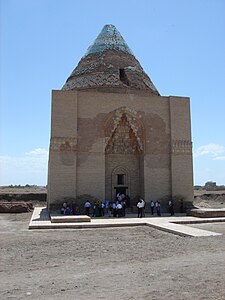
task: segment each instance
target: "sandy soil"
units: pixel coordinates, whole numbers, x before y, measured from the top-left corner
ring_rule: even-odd
[[[0,194],[18,194],[35,193],[47,193],[47,191],[46,187],[35,186],[31,186],[25,187],[27,186],[16,187],[4,186],[0,186]]]
[[[225,208],[225,191],[195,191],[194,194],[195,195],[193,203],[196,207],[203,208]]]
[[[181,237],[146,227],[119,228],[86,230],[43,230],[31,231],[27,229],[31,214],[0,214],[0,299],[127,299],[171,299],[175,300],[190,299],[225,299],[225,224],[209,224],[201,225],[201,229],[210,225],[210,230],[218,230],[224,235],[215,237],[199,238]]]

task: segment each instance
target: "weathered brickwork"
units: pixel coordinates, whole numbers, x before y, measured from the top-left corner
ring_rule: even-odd
[[[89,91],[54,91],[53,105],[64,107],[59,102],[59,97],[64,103],[64,94],[69,99],[68,92],[71,102],[76,107],[71,110],[79,112],[77,118],[77,130],[70,130],[74,125],[73,120],[75,118],[71,114],[71,122],[66,122],[70,126],[64,131],[71,132],[73,136],[51,137],[50,149],[49,174],[51,174],[49,181],[49,188],[52,192],[48,197],[52,203],[62,203],[64,198],[75,198],[83,194],[89,194],[99,199],[114,198],[117,186],[117,174],[125,174],[124,187],[132,199],[139,195],[143,197],[148,201],[152,199],[160,199],[166,196],[182,196],[186,201],[191,202],[193,197],[192,164],[192,148],[189,118],[183,123],[183,115],[189,114],[189,98],[176,98],[177,107],[173,102],[173,118],[171,120],[170,97],[152,96],[141,96],[116,93],[105,93]],[[65,117],[67,108],[61,110],[61,114]],[[55,120],[55,127],[60,126]],[[177,110],[181,115],[175,113]]]
[[[191,154],[192,150],[192,142],[187,140],[172,140],[172,153],[181,154]]]
[[[105,87],[127,87],[131,89],[145,90],[152,94],[159,95],[159,93],[149,77],[144,71],[140,64],[131,51],[124,40],[121,35],[113,25],[106,25],[95,41],[69,77],[63,87],[64,90],[68,90],[90,88],[107,86]]]
[[[48,206],[50,210],[61,205],[65,200],[72,201],[80,200],[83,195],[89,195],[93,198],[114,200],[117,192],[123,192],[128,194],[133,202],[141,195],[146,201],[166,199],[166,197],[180,197],[184,199],[184,203],[192,202],[193,198],[192,142],[191,137],[190,112],[190,100],[186,97],[164,97],[160,95],[137,61],[117,33],[111,26],[106,32],[109,36],[105,39],[102,35],[92,50],[90,49],[72,73],[61,91],[52,91],[52,114],[48,182]],[[105,40],[110,42],[105,45],[101,42]],[[113,44],[114,39],[118,44]],[[109,34],[113,34],[112,40]]]

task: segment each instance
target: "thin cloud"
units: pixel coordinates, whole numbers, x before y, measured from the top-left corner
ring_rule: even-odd
[[[38,149],[35,149],[31,151],[26,153],[26,155],[48,155],[48,151],[46,149],[40,148],[36,148]]]
[[[213,158],[213,160],[218,160],[225,161],[225,156],[220,156]]]
[[[24,184],[28,183],[41,185],[45,185],[47,183],[42,181],[46,180],[47,174],[48,156],[48,152],[46,149],[38,148],[28,152],[23,155],[18,157],[8,156],[0,156],[0,163],[1,167],[0,178],[0,185],[17,184]]]
[[[216,159],[218,157],[224,157],[220,155],[225,152],[225,147],[217,144],[209,143],[211,144],[205,145],[204,145],[200,147],[194,152],[194,156],[195,158],[201,156],[207,155],[213,157],[213,159]]]

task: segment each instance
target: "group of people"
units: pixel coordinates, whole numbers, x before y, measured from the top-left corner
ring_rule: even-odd
[[[114,217],[124,217],[126,214],[126,208],[130,206],[130,199],[128,195],[126,195],[118,193],[114,202],[110,202],[109,200],[105,200],[105,202],[95,201],[93,207],[93,212],[92,216],[95,217],[99,217],[107,215],[109,217],[113,216]],[[89,201],[87,201],[84,206],[85,206],[85,211],[89,216],[89,210],[87,212],[86,210],[88,205],[89,208],[90,209],[91,205]]]
[[[85,215],[91,216],[90,214],[94,217],[101,217],[106,215],[109,217],[113,216],[114,217],[125,217],[126,213],[126,208],[130,206],[130,202],[127,201],[127,196],[117,193],[115,202],[110,202],[109,200],[105,200],[105,202],[99,201],[95,201],[93,206],[89,200],[85,201],[84,208]],[[61,209],[61,214],[68,215],[79,215],[80,213],[79,207],[75,205],[71,207],[65,201]],[[155,209],[157,216],[161,216],[161,209],[160,200],[155,202],[151,199],[150,205],[151,215],[155,215],[154,214]],[[138,218],[145,217],[145,212],[146,204],[144,200],[140,198],[137,204],[138,214]],[[169,200],[168,205],[171,216],[175,215],[174,214],[174,204],[173,200]],[[92,214],[90,213],[92,208]]]
[[[151,211],[151,215],[154,215],[154,209],[156,209],[156,212],[158,216],[161,216],[161,206],[160,201],[157,200],[155,203],[152,199],[150,203]]]
[[[158,216],[161,216],[161,208],[160,201],[157,201],[154,203],[153,199],[150,204],[151,210],[151,215],[155,214],[154,213],[154,207],[156,210],[156,212]],[[171,198],[171,201],[170,199],[168,203],[169,211],[169,212],[171,215],[172,217],[174,214],[174,202]]]
[[[95,201],[93,205],[92,205],[90,201],[88,199],[84,204],[84,211],[85,215],[91,216],[94,217],[101,217],[106,215],[109,217],[113,216],[114,217],[124,217],[126,214],[127,203],[125,197],[119,197],[119,201],[117,197],[117,200],[113,202],[108,201],[110,200],[105,200],[105,202],[99,201]],[[79,215],[80,211],[79,207],[75,205],[70,207],[67,202],[64,202],[62,207],[61,210],[61,214],[68,215]]]
[[[109,212],[109,216],[118,217],[125,217],[126,213],[127,204],[126,203],[123,199],[122,201],[117,200],[116,202],[110,203]]]
[[[151,200],[150,205],[151,211],[151,215],[154,215],[154,209],[156,209],[156,212],[158,216],[161,216],[161,208],[160,201],[153,202],[155,201]],[[139,202],[137,203],[138,213],[138,217],[142,218],[143,217],[145,216],[145,202],[144,200],[140,198]]]
[[[61,214],[66,215],[78,215],[80,214],[79,207],[75,205],[74,205],[70,207],[68,203],[66,202],[64,202],[62,207],[61,210]]]
[[[95,202],[93,208],[93,217],[100,217],[106,215],[109,217],[113,216],[114,217],[123,217],[126,215],[126,211],[127,205],[125,200],[120,201],[118,200],[117,200],[113,202],[109,202],[107,199],[105,203],[99,202]],[[87,201],[85,204],[86,205]]]
[[[98,202],[94,202],[93,208],[93,212],[92,217],[100,217],[105,215],[106,205],[108,208],[108,203],[107,205],[104,203],[100,201],[96,201]],[[90,203],[88,200],[85,204],[85,208]],[[87,213],[85,214],[89,215],[89,210],[91,206],[90,206]],[[86,208],[85,209],[86,211]]]

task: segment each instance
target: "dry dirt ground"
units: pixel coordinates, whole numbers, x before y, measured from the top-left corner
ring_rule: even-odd
[[[171,299],[176,300],[189,299],[193,300],[208,299],[225,299],[225,223],[198,225],[202,228],[223,233],[221,236],[198,238],[178,236],[147,227],[140,227],[84,230],[40,230],[32,231],[27,229],[31,214],[0,214],[0,299],[125,299]]]
[[[13,186],[12,187],[8,186],[0,186],[0,194],[18,194],[23,193],[21,194],[32,193],[47,193],[47,191],[46,187],[34,186],[23,186],[19,187]]]
[[[218,191],[211,191],[199,190],[201,191],[196,190],[195,192],[194,190],[194,200],[193,204],[197,207],[202,208],[225,208],[225,192],[224,190]]]

